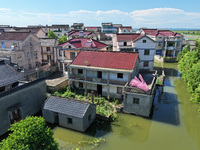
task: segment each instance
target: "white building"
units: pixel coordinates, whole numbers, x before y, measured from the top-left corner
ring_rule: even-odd
[[[85,93],[89,92],[93,90],[96,94],[110,98],[110,97],[114,97],[120,99],[122,98],[122,90],[125,84],[130,81],[138,74],[139,68],[139,60],[138,53],[128,52],[117,52],[97,51],[81,51],[77,56],[72,63],[68,68],[68,75],[69,87],[75,89],[79,92]]]
[[[113,51],[124,51],[135,52],[139,52],[140,62],[139,68],[142,69],[153,69],[154,60],[154,56],[155,52],[156,42],[148,36],[134,33],[130,34],[117,34],[113,36]]]

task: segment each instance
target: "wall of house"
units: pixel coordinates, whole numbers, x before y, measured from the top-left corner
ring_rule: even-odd
[[[1,135],[7,132],[7,131],[10,127],[11,121],[10,123],[9,113],[9,109],[19,108],[21,112],[21,118],[24,119],[28,116],[29,116],[33,115],[39,111],[40,111],[41,107],[44,102],[46,98],[46,84],[44,80],[43,79],[39,79],[21,86],[17,87],[14,89],[5,92],[0,94],[0,123],[1,121],[0,128],[0,135]],[[19,103],[19,107],[18,105]]]
[[[126,112],[134,114],[143,116],[148,117],[149,117],[151,111],[153,100],[153,95],[138,94],[134,93],[125,93],[124,95],[123,110]],[[133,102],[133,98],[139,98],[139,104],[134,104]]]
[[[40,29],[36,35],[38,38],[45,38],[46,37],[46,33],[44,31]]]
[[[47,110],[43,109],[42,110],[42,115],[46,122],[54,124],[55,122],[55,113],[52,111]]]
[[[83,118],[83,131],[84,131],[95,121],[96,117],[96,105],[95,104],[91,104],[87,110]],[[91,115],[91,120],[87,119],[89,118],[89,115]]]

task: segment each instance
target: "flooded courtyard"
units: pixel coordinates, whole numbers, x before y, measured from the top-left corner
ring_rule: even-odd
[[[156,70],[161,71],[163,68],[166,76],[164,84],[164,88],[161,87],[157,87],[153,105],[151,117],[149,119],[137,116],[119,113],[116,121],[110,124],[106,124],[102,122],[96,122],[84,133],[82,133],[64,128],[60,127],[54,128],[54,135],[59,143],[60,149],[93,149],[91,148],[100,149],[117,149],[129,150],[133,149],[142,150],[160,150],[158,149],[167,150],[189,150],[200,150],[200,113],[198,112],[199,106],[189,101],[190,96],[187,91],[186,87],[186,83],[182,80],[178,71],[177,63],[167,63],[163,64],[159,62],[155,62],[154,65]],[[94,139],[101,137],[106,141],[99,142],[95,147]]]

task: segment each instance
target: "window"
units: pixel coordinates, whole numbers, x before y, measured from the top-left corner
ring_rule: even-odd
[[[88,117],[88,121],[92,120],[91,119],[91,113]]]
[[[71,45],[69,45],[68,48],[71,48]]]
[[[140,50],[136,49],[135,48],[135,52],[138,52]]]
[[[18,56],[18,61],[22,61],[22,56]]]
[[[38,58],[38,53],[36,52],[34,52],[34,55],[37,60]]]
[[[124,46],[127,46],[127,42],[124,42]]]
[[[162,42],[158,42],[158,46],[162,46]]]
[[[97,71],[97,78],[102,78],[102,72],[101,71]]]
[[[146,40],[143,40],[143,43],[146,43]]]
[[[31,57],[30,53],[28,51],[27,56],[27,58],[30,59]]]
[[[32,65],[30,63],[29,65],[29,69],[32,69]]]
[[[122,87],[117,87],[117,92],[118,94],[122,94]]]
[[[13,43],[13,46],[16,47],[17,47],[17,43]]]
[[[149,62],[148,61],[144,61],[143,66],[144,67],[148,67],[149,66]]]
[[[50,47],[46,47],[46,50],[47,52],[50,51]]]
[[[21,120],[21,115],[19,107],[18,109],[11,111],[9,111],[9,116],[11,124],[12,124],[16,121],[17,122]]]
[[[59,56],[62,56],[62,50],[59,50]],[[65,52],[63,50],[63,54],[65,58]]]
[[[139,104],[139,98],[133,98],[133,104]]]
[[[33,45],[30,41],[30,48],[34,47],[33,46]]]
[[[150,50],[144,50],[144,55],[149,55],[150,54]]]
[[[123,78],[123,73],[118,73],[117,76],[117,78]]]
[[[79,88],[83,88],[83,83],[81,82],[79,82]]]
[[[83,69],[78,69],[78,74],[83,74]]]
[[[75,52],[70,52],[70,58],[72,61],[75,57]]]
[[[68,118],[68,124],[72,124],[73,122],[72,118]]]

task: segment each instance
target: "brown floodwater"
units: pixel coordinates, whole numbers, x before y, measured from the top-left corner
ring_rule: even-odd
[[[154,62],[154,68],[161,72],[162,69],[164,69],[166,76],[164,84],[164,88],[160,87],[157,87],[153,105],[152,112],[150,119],[145,118],[137,116],[125,114],[118,114],[118,118],[116,122],[107,125],[100,122],[95,123],[84,133],[82,133],[71,130],[65,128],[59,127],[54,128],[54,135],[59,143],[60,149],[74,149],[78,148],[87,149],[91,149],[93,145],[87,144],[82,144],[82,141],[91,141],[95,138],[101,137],[105,139],[106,141],[99,144],[95,149],[118,150],[133,150],[131,149],[140,150],[200,150],[200,113],[198,112],[199,106],[189,101],[191,95],[187,93],[186,84],[182,79],[180,74],[178,71],[177,63],[166,63]]]

